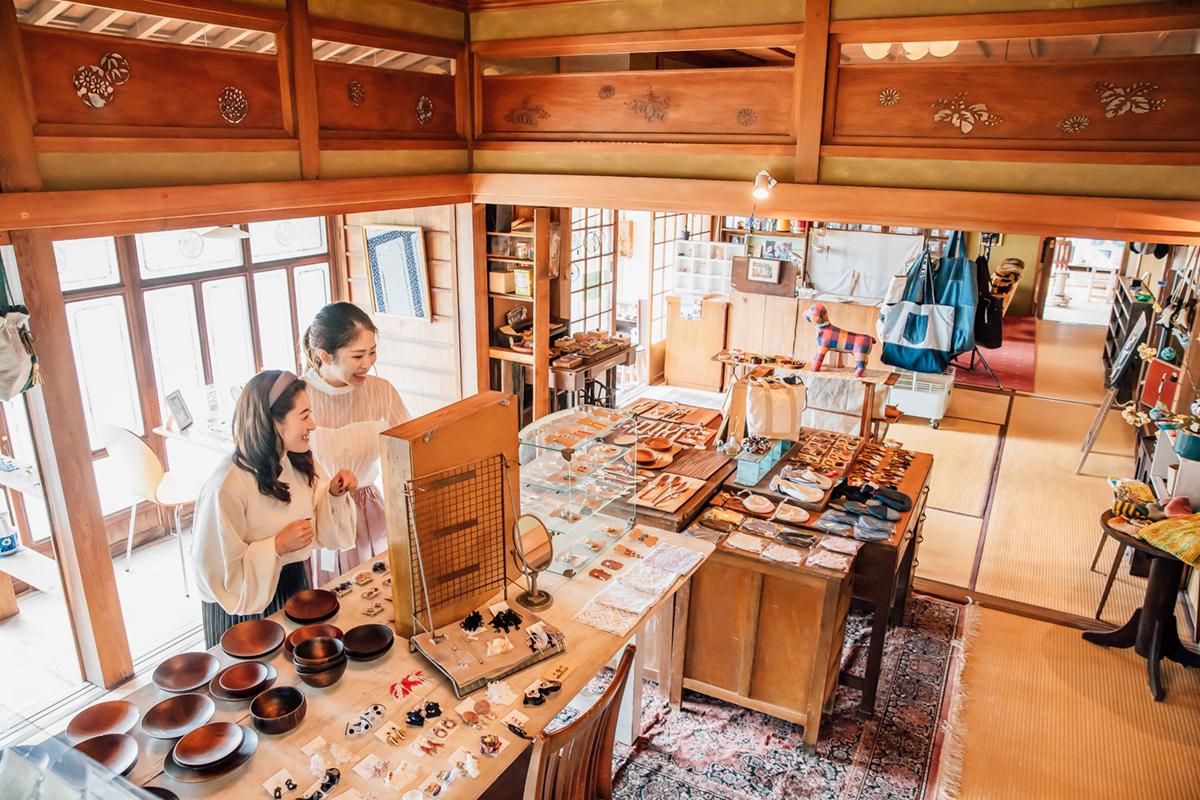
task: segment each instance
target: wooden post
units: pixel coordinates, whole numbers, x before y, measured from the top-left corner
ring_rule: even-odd
[[[801,46],[796,59],[799,89],[794,99],[796,127],[796,157],[794,181],[798,183],[818,183],[825,87],[831,0],[805,0],[804,32]]]
[[[472,337],[463,337],[465,351],[467,341],[473,341],[475,349],[476,391],[487,391],[490,387],[490,334],[492,322],[488,294],[486,212],[486,204],[463,203],[459,205],[459,241],[463,254],[460,258],[473,266],[474,277],[473,286],[474,310],[470,317],[474,322],[474,331]],[[501,372],[510,373],[509,365],[505,363]]]
[[[320,158],[319,125],[311,30],[308,8],[308,0],[288,0],[288,25],[286,31],[291,67],[292,87],[295,99],[295,110],[300,151],[301,175],[303,179],[315,179],[319,176]]]
[[[550,354],[549,337],[551,308],[549,266],[550,259],[549,238],[550,208],[539,207],[534,210],[534,305],[533,370],[534,374],[533,397],[533,419],[539,419],[550,412]]]

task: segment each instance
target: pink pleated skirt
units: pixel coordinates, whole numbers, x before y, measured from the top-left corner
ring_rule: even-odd
[[[355,489],[350,493],[357,512],[355,546],[351,549],[339,551],[315,550],[308,563],[311,585],[315,587],[323,586],[330,581],[378,557],[387,557],[387,532],[383,495],[375,484]],[[330,569],[331,556],[334,565]]]

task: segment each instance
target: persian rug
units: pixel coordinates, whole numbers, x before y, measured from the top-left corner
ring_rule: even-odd
[[[943,721],[955,690],[960,656],[955,641],[961,638],[965,607],[914,594],[905,625],[888,630],[874,718],[858,715],[859,691],[838,687],[833,712],[824,719],[815,750],[804,748],[801,726],[689,691],[684,693],[682,712],[673,712],[652,683],[643,694],[644,735],[632,749],[618,743],[614,751],[614,796],[622,800],[759,800],[763,798],[808,798],[848,800],[921,800],[932,796]],[[869,636],[867,613],[852,610],[848,618],[843,659],[852,671],[861,674]],[[594,678],[586,691],[600,695],[613,674],[609,671]]]

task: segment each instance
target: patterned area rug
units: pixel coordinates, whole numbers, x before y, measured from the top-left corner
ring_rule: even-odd
[[[1037,356],[1037,318],[1030,316],[1004,317],[1003,324],[1003,345],[997,349],[981,349],[982,353],[1004,389],[1033,393],[1035,386],[1034,381]],[[991,388],[997,388],[995,382],[978,361],[973,371],[966,369],[970,362],[970,355],[961,355],[955,362],[956,369],[955,384]]]
[[[863,719],[857,713],[859,691],[838,687],[833,713],[824,720],[815,750],[806,750],[802,740],[803,727],[692,692],[685,692],[683,712],[674,713],[652,684],[643,695],[644,735],[632,749],[617,744],[614,754],[615,797],[624,800],[759,800],[763,798],[836,798],[840,800],[917,800],[931,796],[941,724],[953,693],[958,651],[953,642],[960,637],[964,607],[919,595],[913,597],[907,625],[888,631],[875,718]],[[866,613],[850,611],[844,654],[852,671],[861,673],[868,637]],[[587,691],[601,694],[612,672],[595,678]]]

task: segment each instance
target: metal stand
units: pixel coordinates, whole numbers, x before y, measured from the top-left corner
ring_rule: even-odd
[[[553,596],[548,592],[538,589],[537,582],[538,573],[534,571],[528,571],[522,570],[529,582],[529,590],[519,594],[514,598],[520,605],[533,611],[538,611],[550,607],[553,602]]]
[[[965,367],[952,360],[952,365],[970,371],[974,371],[975,367],[975,362],[977,358],[996,385],[999,390],[1004,388],[996,375],[982,354],[977,346],[972,348],[969,364]]]

